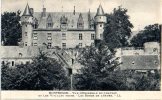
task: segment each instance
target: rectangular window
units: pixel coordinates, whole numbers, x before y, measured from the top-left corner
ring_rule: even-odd
[[[52,47],[52,43],[50,42],[47,44],[48,48],[51,48]]]
[[[91,34],[91,40],[94,40],[95,38],[95,34]]]
[[[100,35],[100,39],[103,39],[103,34],[101,33]]]
[[[53,27],[52,23],[48,23],[48,27],[51,28]]]
[[[82,40],[82,34],[80,32],[79,36],[79,40]]]
[[[37,43],[33,43],[33,46],[37,46]]]
[[[25,32],[25,36],[27,36],[27,32]]]
[[[33,39],[36,40],[38,39],[37,34],[38,33],[33,33]]]
[[[82,43],[79,43],[79,47],[82,48]]]
[[[62,33],[62,40],[66,40],[66,33]]]
[[[51,33],[47,33],[47,40],[52,40],[52,34]]]
[[[11,65],[14,66],[14,61],[13,62],[12,60]]]
[[[66,43],[62,43],[62,48],[66,48]]]
[[[27,46],[27,42],[25,42],[25,46]]]

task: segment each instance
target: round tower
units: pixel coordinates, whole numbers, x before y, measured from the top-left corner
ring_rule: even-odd
[[[28,4],[27,4],[23,14],[21,17],[22,31],[22,42],[24,46],[32,46],[32,38],[33,24],[33,17]]]
[[[103,9],[101,5],[100,4],[97,10],[97,12],[95,18],[95,25],[96,29],[95,30],[96,36],[96,40],[103,40],[103,36],[104,26],[106,22],[106,17],[104,13]]]
[[[143,44],[145,45],[144,46],[145,54],[160,54],[160,44],[157,42],[147,42]]]

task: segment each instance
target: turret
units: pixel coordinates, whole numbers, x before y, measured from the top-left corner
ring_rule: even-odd
[[[33,24],[33,16],[30,9],[28,4],[27,4],[22,16],[21,17],[22,31],[22,41],[24,46],[31,46],[32,44],[32,38]]]
[[[95,29],[96,35],[96,40],[103,40],[103,36],[104,26],[106,22],[106,17],[104,13],[103,9],[101,5],[100,4],[97,10],[97,12],[95,18],[95,23],[96,31]]]

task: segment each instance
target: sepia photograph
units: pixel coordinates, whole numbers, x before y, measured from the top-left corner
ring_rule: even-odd
[[[86,91],[93,91],[93,93],[101,91],[105,91],[118,97],[121,97],[114,91],[124,91],[131,92],[140,91],[144,92],[153,91],[161,92],[161,47],[162,21],[161,7],[162,1],[160,0],[1,0],[1,43],[0,47],[1,77],[1,91],[63,91],[68,91],[77,91],[69,95],[74,95],[81,91],[89,92]],[[4,99],[7,100],[13,100],[11,96],[10,99]],[[49,94],[56,93],[54,92],[49,92]]]

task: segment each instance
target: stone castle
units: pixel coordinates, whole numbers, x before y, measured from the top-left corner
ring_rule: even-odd
[[[34,12],[34,9],[29,7],[28,3],[25,9],[21,18],[22,30],[22,45],[25,46],[38,46],[47,45],[50,49],[51,47],[68,48],[74,48],[77,46],[81,47],[90,46],[93,42],[94,44],[94,40],[102,40],[103,38],[104,25],[106,22],[106,17],[103,10],[102,6],[100,4],[99,6],[96,13],[91,13],[90,10],[85,13],[79,13],[75,11],[75,6],[73,12],[46,12],[46,7],[45,9],[44,7],[42,12]]]
[[[10,63],[11,67],[19,64],[23,64],[31,62],[33,57],[39,55],[39,49],[49,53],[51,58],[55,58],[64,63],[66,69],[74,69],[72,72],[77,73],[81,66],[76,60],[79,56],[79,49],[75,49],[76,47],[80,48],[80,49],[95,43],[95,41],[99,41],[103,39],[104,24],[106,23],[106,17],[103,9],[101,5],[97,8],[97,12],[95,13],[90,12],[90,10],[84,13],[79,13],[75,11],[75,6],[73,12],[47,12],[45,7],[42,12],[34,12],[34,9],[29,7],[28,3],[21,17],[22,33],[22,40],[19,46],[0,46],[1,53],[2,63]],[[121,62],[120,68],[123,70],[129,69],[130,70],[136,70],[143,71],[160,69],[160,47],[159,43],[155,42],[149,42],[145,43],[143,48],[135,48],[131,47],[117,48],[116,56],[120,58],[118,62]],[[55,48],[60,48],[58,49]]]

